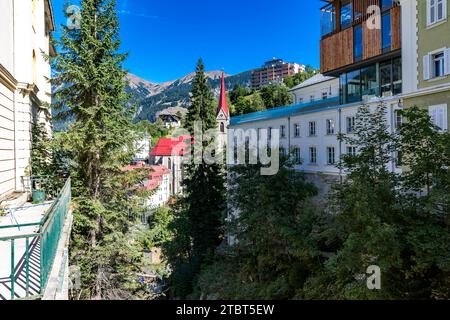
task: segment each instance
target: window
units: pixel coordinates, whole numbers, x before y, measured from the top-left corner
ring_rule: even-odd
[[[392,78],[393,84],[392,82],[393,90],[393,95],[397,95],[402,93],[402,63],[401,58],[397,58],[393,60],[392,67]]]
[[[396,110],[395,113],[395,128],[398,132],[400,130],[403,123],[403,119],[401,113],[401,111],[400,110]]]
[[[225,133],[225,126],[223,122],[221,122],[220,125],[220,131],[221,133]]]
[[[401,151],[397,151],[395,157],[395,164],[397,168],[398,168],[402,167],[403,163],[403,156]]]
[[[447,0],[427,0],[427,25],[430,26],[441,21],[445,20],[447,17]]]
[[[314,102],[315,101],[315,97],[316,96],[312,95],[310,97],[310,102]]]
[[[358,69],[347,73],[347,103],[350,103],[357,102],[361,101],[361,92],[360,73],[360,69]]]
[[[423,76],[424,80],[428,80],[434,78],[441,77],[450,74],[450,49],[442,49],[424,56],[423,61]]]
[[[286,138],[286,128],[283,124],[280,128],[280,132],[281,138]]]
[[[363,99],[364,97],[368,98],[378,96],[379,94],[377,76],[376,64],[368,67],[361,69],[361,85],[362,95]]]
[[[436,77],[440,77],[444,75],[444,53],[442,52],[432,56],[433,62],[433,76]]]
[[[263,129],[259,128],[257,130],[257,137],[258,141],[261,139],[262,135],[262,130]]]
[[[448,105],[444,104],[442,105],[430,106],[429,109],[429,114],[431,118],[432,123],[440,129],[440,131],[447,131],[448,129],[447,107],[447,106]]]
[[[317,164],[317,148],[315,147],[310,147],[310,164]]]
[[[341,3],[341,28],[344,29],[350,27],[352,22],[352,13],[353,9],[352,8],[352,1],[350,0],[342,0]]]
[[[386,51],[390,50],[391,46],[391,18],[390,13],[387,13],[382,15],[382,48],[385,52]]]
[[[296,137],[300,137],[300,126],[299,124],[295,124],[294,127],[294,136]]]
[[[324,91],[323,93],[322,91],[322,100],[324,100],[328,99],[328,91]]]
[[[347,133],[349,134],[353,133],[355,129],[356,119],[355,117],[348,117],[346,118],[347,126]]]
[[[295,147],[293,151],[294,155],[294,160],[296,164],[301,164],[302,160],[301,162],[301,152],[300,148],[296,147]]]
[[[366,67],[341,74],[339,78],[340,92],[340,103],[343,104],[358,102],[377,96],[388,97],[388,96],[397,95],[402,93],[402,65],[401,58],[394,58],[377,64],[373,64]],[[450,63],[445,70],[450,73]]]
[[[327,135],[334,135],[335,133],[335,120],[331,119],[327,119],[329,120],[326,120],[326,127]]]
[[[268,130],[267,135],[268,141],[271,141],[272,139],[272,127],[269,127]]]
[[[363,36],[362,25],[358,25],[354,27],[354,57],[355,61],[358,61],[362,59],[363,55]]]
[[[314,137],[312,136],[316,136],[316,123],[314,120],[313,122],[309,122],[309,136]]]
[[[331,4],[321,9],[321,35],[322,37],[335,31],[336,29],[336,13],[335,6]]]
[[[381,96],[383,97],[392,96],[392,66],[390,62],[380,63],[380,78]]]
[[[286,149],[284,147],[280,147],[279,151],[280,149],[280,155],[284,157],[286,156]]]
[[[327,164],[330,165],[334,165],[335,163],[335,148],[333,147],[327,147]]]
[[[393,3],[393,0],[382,0],[381,3],[381,8],[383,11],[388,9],[392,7]]]
[[[347,155],[352,156],[356,156],[357,152],[357,148],[353,146],[348,146],[347,149]]]

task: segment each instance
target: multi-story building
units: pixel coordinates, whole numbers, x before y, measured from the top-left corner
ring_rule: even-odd
[[[401,123],[397,111],[402,108],[402,71],[400,25],[401,9],[394,1],[356,0],[330,0],[321,10],[322,16],[321,27],[322,31],[321,44],[321,73],[309,79],[290,91],[293,96],[294,105],[232,118],[231,129],[257,129],[280,129],[280,147],[282,152],[291,152],[298,163],[296,169],[303,171],[326,192],[329,180],[334,180],[345,174],[336,165],[343,154],[356,153],[357,148],[338,139],[339,134],[351,135],[354,129],[358,108],[364,104],[375,106],[382,102],[388,105],[386,119],[391,131],[395,131]],[[401,164],[394,160],[389,165],[390,169],[395,172],[401,170]],[[377,17],[369,14],[373,4],[379,4]]]
[[[450,41],[449,0],[408,0],[402,2],[402,23],[403,60],[407,68],[403,68],[404,90],[404,108],[415,106],[427,109],[434,123],[443,130],[448,130],[450,125],[450,114],[448,110],[450,103]]]
[[[339,77],[341,102],[343,104],[355,102],[366,101],[374,97],[388,97],[402,94],[401,25],[401,9],[395,0],[323,0],[326,4],[321,10],[321,34],[320,49],[321,71],[324,75]]]
[[[273,58],[272,60],[265,62],[261,68],[253,70],[252,73],[252,87],[256,89],[272,84],[276,83],[278,84],[283,82],[287,77],[292,76],[300,72],[305,72],[305,66],[295,63],[290,63],[286,62],[281,59]]]
[[[182,184],[184,177],[184,157],[189,150],[192,143],[192,137],[183,135],[176,139],[166,138],[161,138],[151,152],[150,159],[151,164],[158,166],[163,166],[167,168],[171,171],[170,188],[170,192],[172,195],[176,195],[182,192]]]
[[[50,118],[51,86],[48,80],[51,76],[51,68],[46,56],[54,55],[55,51],[50,42],[51,34],[55,29],[51,0],[0,0],[0,7],[0,212],[0,300],[29,299],[59,300],[68,298],[69,273],[68,269],[70,232],[73,219],[70,208],[71,194],[71,183],[69,178],[58,195],[45,194],[44,198],[49,201],[35,205],[27,202],[29,195],[30,179],[33,173],[30,167],[32,132],[32,126],[37,123],[43,124],[46,129],[51,132]],[[41,193],[47,190],[32,190]]]
[[[25,192],[24,177],[31,175],[30,161],[31,139],[31,131],[33,123],[45,123],[50,132],[50,121],[51,113],[48,107],[50,102],[51,86],[47,79],[51,77],[50,66],[44,55],[54,55],[54,49],[50,42],[51,34],[55,29],[51,0],[31,0],[27,1],[4,0],[0,2],[0,142],[0,200],[15,192]]]
[[[141,139],[137,140],[135,143],[136,153],[133,160],[136,162],[141,161],[147,162],[149,161],[151,145],[151,137],[150,135],[146,135]]]
[[[293,104],[312,103],[318,101],[325,100],[329,98],[339,96],[339,79],[334,77],[324,76],[320,73],[315,75],[309,79],[298,85],[289,90],[292,96]]]
[[[147,178],[143,182],[144,188],[149,191],[153,191],[151,195],[146,201],[146,206],[151,209],[161,207],[167,204],[171,196],[170,179],[171,181],[171,171],[167,168],[163,166],[149,166],[143,162],[138,162],[125,168],[126,171],[142,169],[148,170],[149,173]]]

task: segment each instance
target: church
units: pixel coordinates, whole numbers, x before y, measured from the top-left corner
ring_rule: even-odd
[[[228,105],[226,93],[225,75],[226,74],[222,73],[220,94],[219,101],[216,115],[216,119],[218,127],[219,136],[218,137],[220,147],[226,145],[227,141],[228,128],[230,124],[230,111]]]

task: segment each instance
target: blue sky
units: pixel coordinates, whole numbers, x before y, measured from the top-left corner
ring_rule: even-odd
[[[273,57],[278,57],[288,61],[309,64],[319,68],[319,9],[323,3],[318,0],[191,0],[117,0],[121,25],[122,51],[130,53],[125,65],[130,72],[150,81],[161,82],[172,80],[194,71],[197,59],[202,56],[207,70],[219,70],[224,69],[227,73],[234,74],[255,68]],[[64,0],[53,0],[54,8],[57,24],[66,23],[61,10]]]

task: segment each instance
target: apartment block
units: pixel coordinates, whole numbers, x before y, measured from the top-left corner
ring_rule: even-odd
[[[272,84],[278,84],[283,82],[287,77],[292,76],[300,72],[304,72],[306,66],[295,63],[290,63],[286,62],[281,59],[273,58],[272,60],[265,62],[261,68],[253,70],[252,73],[252,87],[256,89]]]
[[[450,114],[448,108],[450,104],[450,43],[449,0],[410,0],[402,3],[402,13],[403,27],[402,41],[405,45],[403,52],[404,61],[408,63],[409,67],[404,69],[403,74],[405,88],[404,93],[404,104],[406,108],[414,106],[426,109],[435,125],[444,131],[448,131],[450,124]]]

